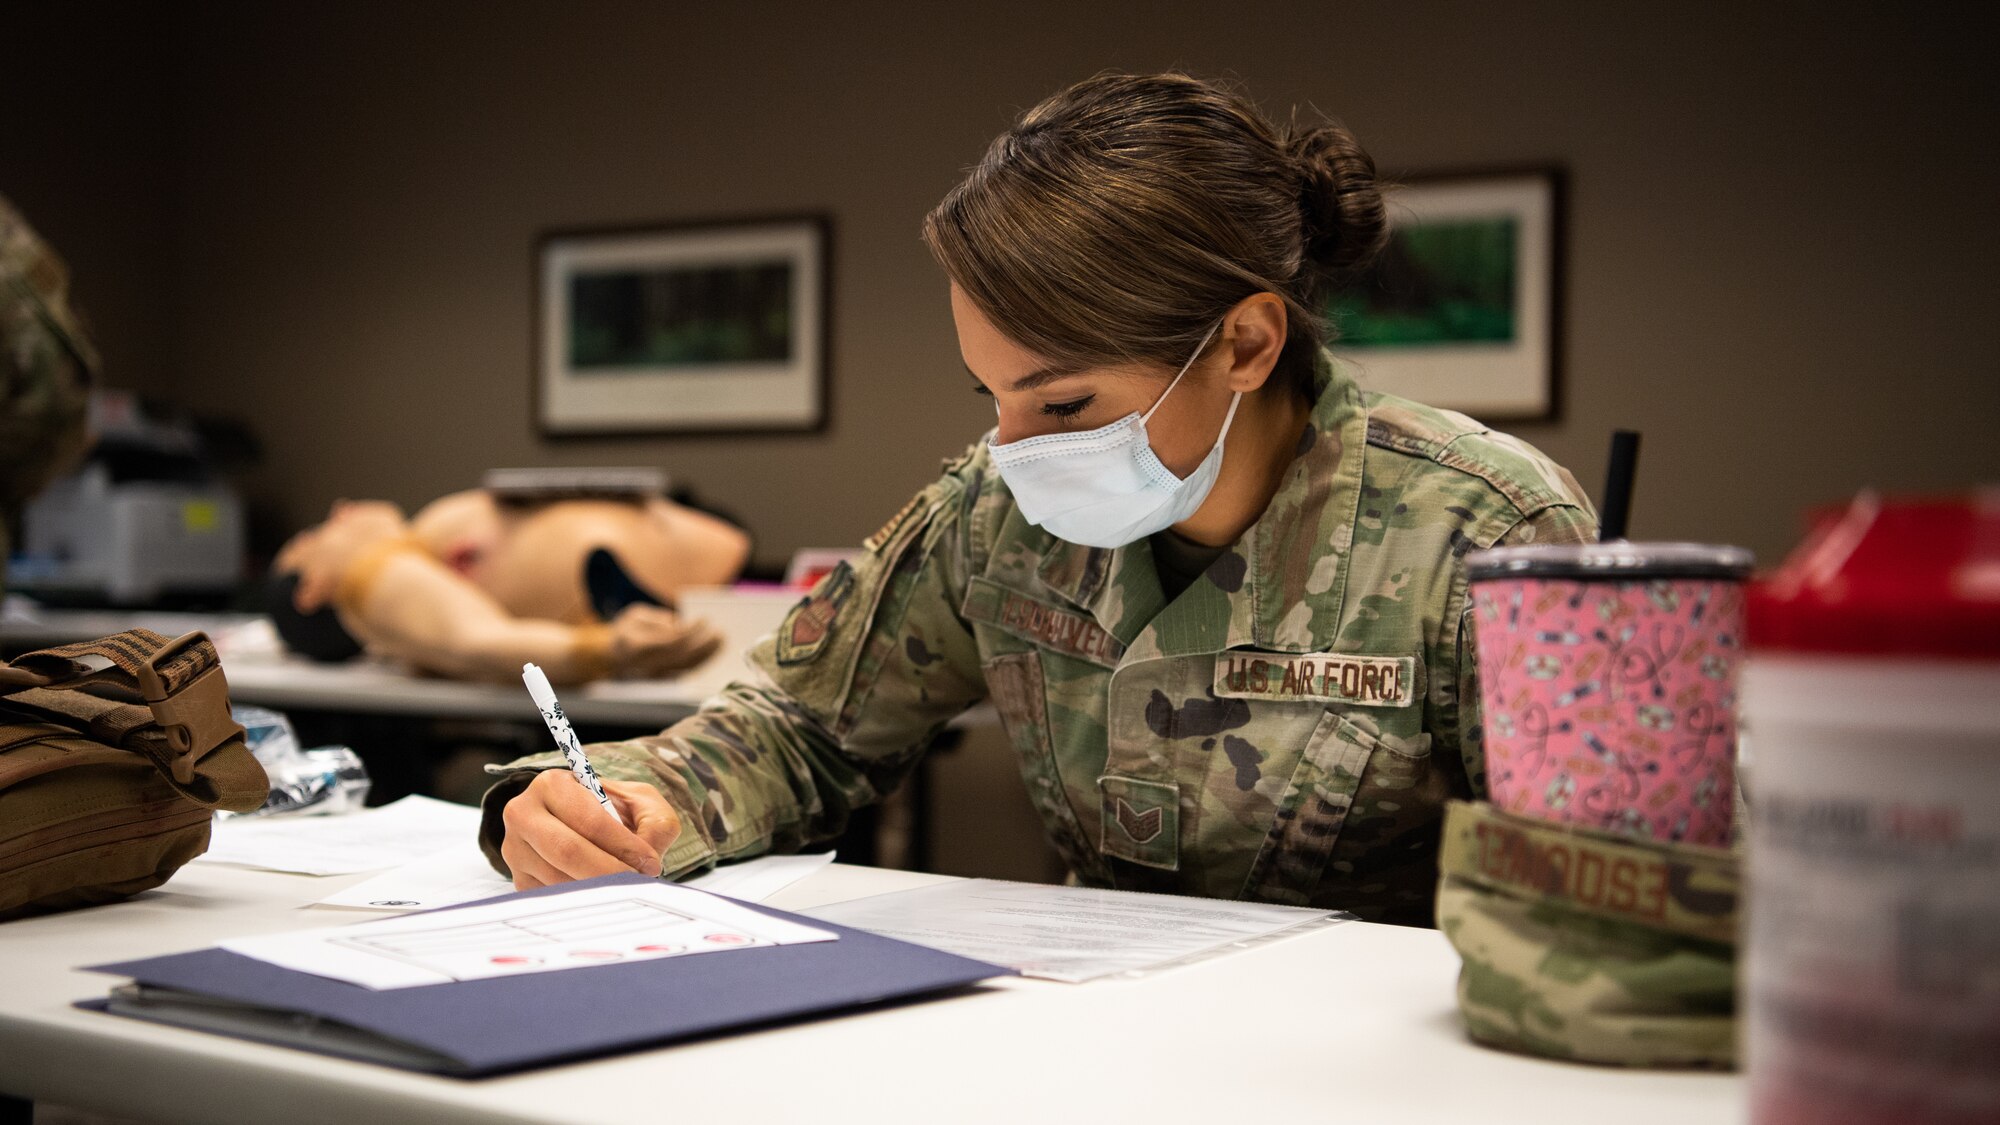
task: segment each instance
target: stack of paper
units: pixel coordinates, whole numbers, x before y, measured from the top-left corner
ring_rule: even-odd
[[[410,796],[383,807],[340,815],[247,817],[216,821],[208,851],[198,858],[198,862],[222,863],[315,875],[347,874],[396,866],[416,857],[455,847],[473,847],[481,817],[477,808],[420,796]]]

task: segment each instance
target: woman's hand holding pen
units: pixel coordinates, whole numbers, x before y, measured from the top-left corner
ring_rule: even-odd
[[[660,857],[677,838],[682,827],[673,806],[656,789],[640,783],[603,780],[602,785],[624,822],[612,817],[568,770],[544,770],[502,809],[505,832],[500,851],[519,890],[631,870],[654,877],[660,873]]]

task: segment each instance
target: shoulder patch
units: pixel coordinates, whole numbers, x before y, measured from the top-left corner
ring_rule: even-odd
[[[1556,504],[1587,505],[1582,488],[1568,471],[1525,442],[1509,434],[1496,431],[1484,431],[1454,442],[1435,457],[1441,463],[1479,476],[1504,495],[1525,518]]]
[[[1463,413],[1430,407],[1381,392],[1369,392],[1363,396],[1368,416],[1367,439],[1371,445],[1434,458],[1462,436],[1487,432],[1487,427]]]
[[[776,634],[776,660],[781,665],[795,665],[810,661],[821,651],[844,604],[848,601],[854,586],[854,573],[847,561],[842,561],[817,584],[811,593],[789,611]]]

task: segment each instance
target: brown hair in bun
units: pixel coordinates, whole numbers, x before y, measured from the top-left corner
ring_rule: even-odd
[[[923,237],[946,272],[1003,334],[1048,362],[1081,366],[1145,360],[1177,368],[1221,315],[1251,293],[1274,292],[1287,304],[1289,336],[1273,382],[1310,397],[1315,353],[1329,334],[1318,311],[1330,289],[1359,276],[1386,240],[1386,221],[1372,161],[1346,129],[1328,121],[1280,132],[1240,93],[1177,72],[1152,75],[1101,74],[1062,91],[1022,114],[924,221]]]
[[[1363,275],[1387,241],[1389,232],[1384,200],[1376,178],[1374,162],[1349,131],[1337,123],[1324,123],[1295,132],[1285,143],[1300,172],[1300,204],[1304,222],[1307,256],[1322,272],[1324,280],[1335,287]]]

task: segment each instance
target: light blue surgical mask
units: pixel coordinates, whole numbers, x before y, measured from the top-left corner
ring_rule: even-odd
[[[1205,459],[1185,478],[1178,478],[1156,457],[1145,424],[1181,380],[1219,326],[1212,327],[1160,397],[1144,414],[1135,412],[1105,426],[1086,432],[1046,434],[1004,444],[988,442],[991,456],[1026,520],[1067,541],[1092,547],[1113,548],[1135,542],[1188,518],[1202,505],[1219,475],[1226,437],[1242,394],[1233,395],[1221,431]]]

